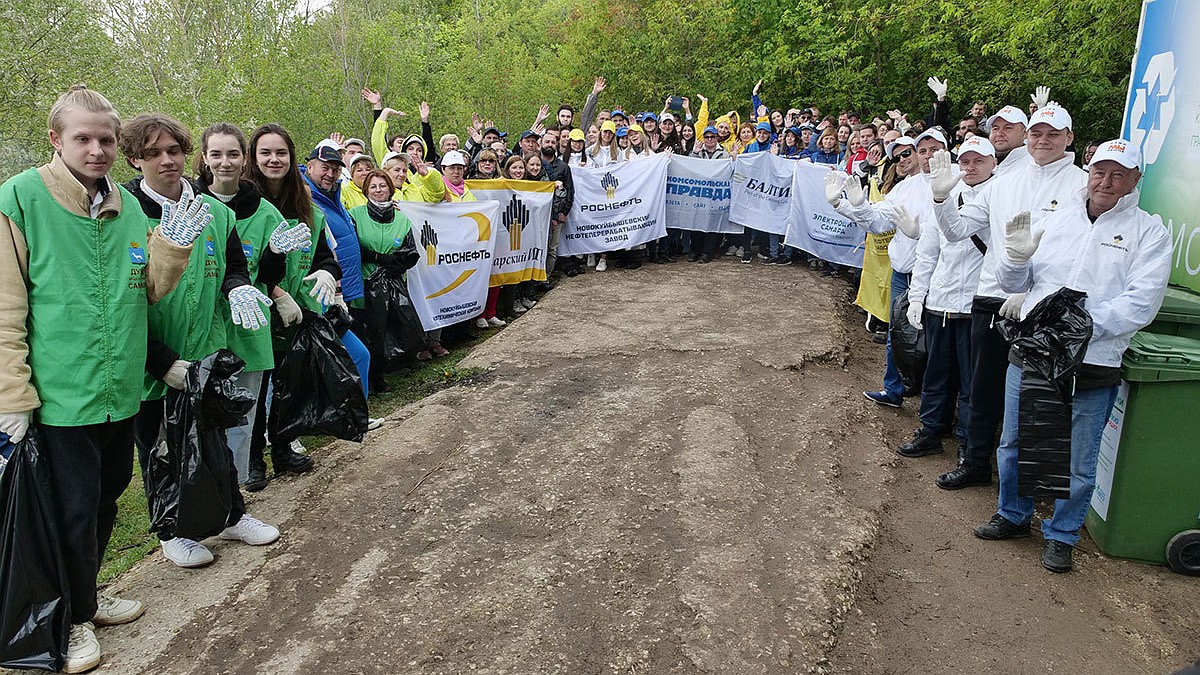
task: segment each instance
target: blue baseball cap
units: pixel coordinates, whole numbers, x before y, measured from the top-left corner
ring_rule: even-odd
[[[711,133],[715,135],[719,135],[717,130],[715,126],[710,125],[703,130],[702,136]]]
[[[772,131],[771,123],[764,121],[756,124],[755,131],[761,130]]]
[[[659,121],[657,115],[652,112],[647,112],[643,114],[642,119],[643,122],[647,120],[653,120],[657,122]]]
[[[628,127],[619,127],[616,131],[616,137],[624,137],[628,135],[629,131]]]
[[[613,117],[620,116],[628,120],[628,117],[625,112],[618,108],[611,111],[610,118]]]

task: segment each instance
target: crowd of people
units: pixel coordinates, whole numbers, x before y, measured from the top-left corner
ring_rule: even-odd
[[[598,77],[582,105],[541,106],[526,129],[510,134],[476,114],[463,134],[434,134],[431,105],[420,103],[418,133],[404,128],[408,114],[386,106],[378,90],[361,91],[376,115],[368,141],[334,132],[302,154],[287,129],[267,123],[247,133],[232,124],[213,123],[195,140],[186,125],[163,113],[143,113],[122,122],[103,95],[80,86],[62,94],[49,113],[50,162],[9,179],[0,191],[0,356],[0,433],[18,444],[35,424],[57,491],[69,580],[72,629],[64,672],[84,672],[100,663],[95,627],[131,622],[145,610],[141,603],[97,593],[96,576],[113,527],[117,500],[132,478],[133,447],[145,475],[151,451],[162,441],[165,392],[184,387],[191,364],[224,347],[246,362],[238,382],[258,400],[242,424],[227,431],[234,505],[221,538],[263,546],[279,539],[280,530],[247,514],[241,493],[269,485],[264,454],[269,447],[274,475],[307,472],[314,464],[298,440],[267,433],[272,373],[288,343],[284,336],[310,315],[340,305],[355,321],[341,336],[368,396],[387,389],[385,360],[365,336],[372,331],[362,300],[377,269],[402,277],[419,259],[411,224],[396,202],[474,202],[470,181],[495,178],[555,183],[546,262],[548,280],[491,288],[483,313],[451,328],[427,332],[413,362],[445,357],[448,344],[527,312],[564,277],[652,263],[711,262],[723,253],[742,262],[823,267],[828,276],[841,271],[748,224],[741,235],[674,231],[642,248],[558,258],[557,241],[575,202],[572,172],[667,153],[716,160],[763,152],[831,167],[824,184],[831,207],[887,243],[891,299],[907,294],[907,322],[924,331],[929,363],[918,379],[900,376],[889,336],[883,390],[863,393],[878,405],[896,407],[919,395],[921,428],[897,452],[908,458],[940,453],[944,436],[958,437],[959,462],[937,481],[946,490],[991,484],[995,456],[1000,482],[998,513],[974,530],[981,539],[1028,537],[1034,502],[1016,489],[1018,359],[997,329],[1003,319],[1018,320],[1061,286],[1085,291],[1095,330],[1074,390],[1071,493],[1043,524],[1045,568],[1067,572],[1095,479],[1096,449],[1116,392],[1121,354],[1133,333],[1153,318],[1165,290],[1171,245],[1161,224],[1136,206],[1141,162],[1136,146],[1121,140],[1087,144],[1082,169],[1075,160],[1072,116],[1040,87],[1027,111],[1008,104],[990,116],[980,101],[954,123],[944,81],[931,77],[932,114],[913,121],[895,109],[872,118],[853,111],[824,116],[816,105],[770,108],[755,84],[747,108],[712,117],[708,98],[668,97],[658,112],[599,106],[606,80]],[[214,561],[204,543],[157,531],[165,558],[182,567],[201,567]],[[139,175],[122,186],[108,176],[119,151]]]

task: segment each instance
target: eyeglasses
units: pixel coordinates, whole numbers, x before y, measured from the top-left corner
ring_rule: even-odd
[[[908,149],[896,154],[895,157],[899,159],[904,159],[909,157],[913,155],[915,151]]]

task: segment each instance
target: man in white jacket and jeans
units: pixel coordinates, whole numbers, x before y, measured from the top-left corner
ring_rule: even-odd
[[[924,332],[928,359],[923,381],[919,417],[921,426],[910,440],[896,450],[901,456],[916,457],[942,452],[941,437],[952,430],[963,445],[965,441],[971,376],[971,309],[987,244],[977,237],[950,243],[933,222],[918,222],[906,213],[897,215],[897,229],[911,237],[919,237],[909,291],[908,322]],[[994,146],[983,136],[973,136],[959,146],[959,169],[964,178],[951,191],[949,200],[959,205],[971,201],[985,186],[997,164]]]
[[[1090,164],[1087,186],[1077,197],[1033,226],[1029,212],[1016,213],[1006,225],[1003,248],[996,267],[996,282],[1006,291],[1026,294],[1022,318],[1039,302],[1064,287],[1086,293],[1085,306],[1093,321],[1093,333],[1081,366],[1075,376],[1072,412],[1070,498],[1056,500],[1052,517],[1041,522],[1046,541],[1041,564],[1055,573],[1071,570],[1073,545],[1077,542],[1095,484],[1097,451],[1117,392],[1122,355],[1134,333],[1152,321],[1162,303],[1171,267],[1172,243],[1160,219],[1138,208],[1141,154],[1135,145],[1123,139],[1102,144]],[[1000,480],[998,513],[974,531],[982,539],[1003,539],[1029,536],[1034,501],[1018,494],[1017,444],[1021,368],[1011,364],[1007,366],[1003,431],[997,458]]]
[[[973,485],[986,485],[991,483],[991,459],[995,446],[995,435],[1003,414],[1005,366],[1008,346],[994,328],[1001,316],[1015,316],[1022,306],[1023,294],[1009,295],[998,285],[995,269],[1003,252],[996,249],[1003,242],[1005,224],[1019,212],[1029,212],[1034,223],[1066,206],[1086,183],[1087,174],[1073,164],[1073,154],[1066,152],[1073,138],[1071,117],[1065,109],[1053,104],[1039,109],[1029,121],[1026,146],[1028,157],[1023,167],[1018,164],[997,175],[973,200],[960,206],[949,196],[960,175],[953,172],[948,153],[940,153],[931,160],[930,182],[938,225],[948,241],[954,242],[978,236],[988,248],[983,260],[979,282],[972,308],[972,378],[966,443],[960,450],[961,465],[936,479],[942,489],[957,489]]]

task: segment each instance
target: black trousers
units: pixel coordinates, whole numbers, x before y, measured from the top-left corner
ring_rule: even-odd
[[[977,471],[990,471],[997,446],[997,432],[1003,419],[1006,376],[1009,346],[994,326],[1001,320],[997,312],[1004,301],[999,299],[978,297],[973,301],[971,323],[971,360],[972,368],[969,413],[967,423],[967,438],[962,450],[961,465]]]
[[[91,620],[97,609],[96,597],[97,575],[112,532],[117,512],[117,500],[132,478],[134,419],[74,427],[42,426],[44,453],[55,490],[61,525],[66,572],[70,589],[71,623],[82,623]]]
[[[965,438],[969,414],[969,401],[971,377],[971,317],[949,318],[927,310],[923,317],[925,338],[928,357],[923,379],[919,418],[922,424],[922,434],[932,438],[940,438],[951,431],[961,439]]]
[[[152,496],[149,488],[148,469],[151,451],[158,441],[165,410],[165,398],[154,401],[143,401],[136,417],[136,428],[134,437],[148,508]],[[240,490],[236,466],[233,466],[232,453],[230,458],[231,510],[226,525],[231,526],[237,523],[245,512],[244,498]],[[166,531],[155,532],[161,542],[175,537],[173,533]]]

